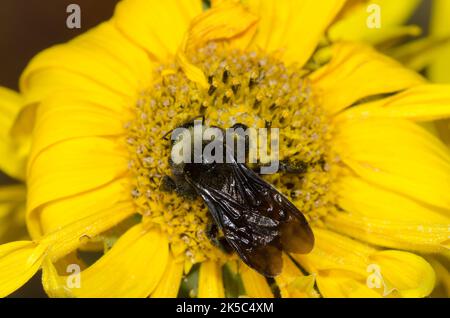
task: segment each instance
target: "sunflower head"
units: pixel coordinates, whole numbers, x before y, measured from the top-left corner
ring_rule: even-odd
[[[450,116],[448,86],[427,84],[422,77],[366,45],[327,38],[325,32],[346,15],[341,15],[344,1],[323,1],[319,10],[314,1],[214,1],[211,8],[204,11],[200,0],[174,1],[123,0],[118,6],[112,19],[68,43],[48,49],[34,58],[22,76],[21,87],[29,112],[34,114],[33,144],[28,161],[28,183],[27,222],[33,241],[15,242],[0,246],[0,287],[0,294],[5,295],[20,287],[41,267],[44,287],[51,296],[96,296],[165,297],[178,295],[203,296],[297,297],[386,296],[421,297],[429,295],[434,286],[435,274],[429,263],[415,253],[443,253],[448,247],[450,154],[440,141],[416,123]],[[279,160],[302,168],[294,173],[287,170],[262,177],[301,211],[312,228],[316,241],[310,254],[282,253],[283,271],[273,279],[267,279],[244,264],[236,253],[228,254],[213,244],[207,235],[209,224],[216,222],[201,197],[190,198],[163,190],[164,178],[174,173],[170,162],[172,143],[164,137],[188,121],[203,116],[205,126],[227,128],[239,124],[256,129],[279,128]],[[67,264],[77,264],[80,268],[80,287],[67,287]],[[229,293],[230,281],[239,287],[235,293]]]
[[[201,199],[193,201],[160,191],[162,178],[171,174],[169,162],[171,155],[171,143],[162,137],[190,119],[204,116],[206,126],[230,127],[239,124],[254,128],[281,127],[279,157],[283,160],[302,162],[307,168],[304,174],[288,174],[266,177],[300,207],[304,214],[317,218],[327,210],[329,198],[325,195],[331,178],[327,161],[328,154],[329,126],[324,112],[316,100],[307,77],[309,71],[295,66],[288,67],[276,57],[256,51],[231,50],[222,44],[212,42],[191,52],[187,57],[208,79],[208,86],[203,86],[188,78],[178,63],[162,65],[155,70],[155,83],[141,94],[136,104],[136,118],[126,125],[128,132],[128,141],[131,159],[129,165],[134,181],[132,195],[139,206],[139,212],[149,220],[156,220],[169,234],[169,240],[177,253],[184,253],[194,263],[210,259],[225,259],[219,249],[213,248],[205,235],[207,224],[212,221],[208,211]]]

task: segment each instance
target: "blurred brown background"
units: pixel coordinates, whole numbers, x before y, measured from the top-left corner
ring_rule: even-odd
[[[112,16],[115,4],[120,0],[0,0],[0,86],[5,86],[14,89],[18,89],[18,81],[21,73],[31,58],[42,50],[54,44],[64,42],[76,36]],[[40,282],[42,276],[38,273],[24,286],[9,297],[46,297]],[[66,27],[66,20],[69,14],[65,10],[70,3],[77,3],[81,8],[81,29],[70,29]],[[15,182],[0,172],[0,184]]]
[[[120,0],[0,0],[0,85],[15,89],[17,89],[18,81],[20,74],[31,58],[40,51],[54,44],[66,41],[81,33],[112,16],[115,4]],[[70,3],[78,4],[81,8],[81,29],[67,29],[66,24],[67,14],[66,9]],[[431,0],[424,0],[421,6],[412,19],[414,23],[421,25],[426,31]]]
[[[16,89],[19,76],[21,72],[33,56],[40,51],[54,44],[68,40],[112,16],[115,4],[120,0],[0,0],[0,85]],[[81,29],[67,29],[66,20],[69,14],[65,12],[67,7],[71,3],[78,4],[81,8]]]
[[[120,0],[0,0],[0,85],[17,90],[20,75],[32,57],[49,46],[66,41],[82,33],[101,22],[111,17],[116,3]],[[80,5],[81,11],[81,29],[69,29],[66,25],[67,17],[71,14],[66,12],[67,6],[72,3]],[[0,172],[0,185],[14,181]]]

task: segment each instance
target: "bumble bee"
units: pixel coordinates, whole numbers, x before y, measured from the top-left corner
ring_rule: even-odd
[[[282,252],[306,254],[310,252],[314,245],[314,235],[304,215],[283,195],[251,169],[244,163],[237,162],[233,152],[224,140],[215,140],[222,144],[223,153],[221,162],[214,162],[203,157],[196,161],[193,153],[188,154],[192,160],[175,162],[173,158],[169,159],[172,172],[172,177],[166,176],[163,180],[163,190],[174,190],[183,196],[192,197],[200,196],[207,206],[212,217],[212,222],[209,228],[209,236],[211,240],[228,252],[235,251],[245,263],[266,277],[274,277],[280,274],[282,270]],[[182,140],[172,134],[172,149]],[[193,123],[188,123],[181,126],[192,131]],[[207,141],[202,139],[200,143],[202,150],[206,148]],[[217,238],[219,230],[223,233],[223,237]],[[194,143],[192,138],[183,142]]]

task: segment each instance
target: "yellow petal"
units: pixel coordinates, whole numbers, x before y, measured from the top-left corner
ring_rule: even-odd
[[[431,296],[433,297],[448,298],[450,297],[450,274],[448,269],[445,265],[445,259],[443,263],[436,257],[431,257],[427,259],[432,266],[436,274],[436,286]],[[448,260],[447,263],[448,265]]]
[[[443,0],[434,0],[432,3],[432,9],[430,21],[430,32],[431,36],[441,38],[450,38],[450,30],[448,27],[448,17],[450,14],[450,5],[449,1]],[[450,42],[439,51],[439,55],[435,57],[427,71],[429,79],[434,82],[441,83],[450,83],[450,65],[449,61],[450,53]],[[440,134],[441,139],[448,145],[450,145],[450,120],[446,120],[440,121],[435,124]]]
[[[323,106],[329,113],[333,114],[368,96],[399,91],[425,82],[422,78],[414,72],[405,68],[397,62],[377,52],[371,48],[360,44],[346,43],[337,43],[332,48],[332,59],[328,64],[312,74],[311,79],[313,83],[313,88],[318,91]]]
[[[448,212],[450,208],[450,198],[447,193],[450,186],[450,154],[448,149],[434,136],[418,125],[405,120],[392,118],[370,118],[362,120],[348,120],[340,121],[337,125],[337,130],[333,143],[333,147],[340,159],[358,175],[364,179],[389,191],[394,191],[412,198],[417,201],[434,206]]]
[[[130,200],[131,187],[129,185],[129,180],[125,178],[121,178],[96,189],[89,191],[70,197],[51,202],[46,204],[39,209],[35,209],[33,213],[28,215],[28,226],[31,234],[35,234],[34,227],[38,231],[38,235],[33,236],[34,239],[43,234],[52,232],[70,224],[86,217],[91,216],[111,208],[120,203],[125,202]]]
[[[152,298],[173,298],[177,297],[183,274],[183,262],[174,259],[170,252],[169,254],[168,261],[163,277],[154,291],[151,295]]]
[[[24,185],[22,184],[13,184],[11,185],[2,185],[0,188],[1,189],[0,194],[0,201],[1,203],[8,202],[17,203],[22,202],[25,198],[26,193],[26,189]]]
[[[13,185],[0,186],[0,244],[6,242],[23,239],[27,237],[25,221],[25,208],[26,190],[24,185],[20,184]]]
[[[375,186],[357,177],[349,176],[340,179],[335,186],[338,198],[338,204],[344,211],[327,215],[325,221],[328,227],[343,234],[351,236],[363,241],[380,246],[425,252],[438,252],[449,248],[450,217],[442,214],[436,209],[418,202],[409,197]]]
[[[67,43],[49,48],[36,56],[30,63],[22,75],[20,82],[20,87],[26,98],[27,103],[39,101],[57,91],[76,90],[96,92],[106,90],[117,95],[130,98],[131,100],[135,99],[139,91],[149,86],[151,82],[152,64],[145,51],[137,47],[115,28],[111,21],[98,26]]]
[[[100,212],[87,216],[59,229],[47,234],[40,239],[40,244],[44,245],[49,247],[48,255],[54,263],[55,262],[64,256],[75,250],[79,247],[89,242],[90,238],[93,238],[103,232],[107,231],[135,213],[135,208],[132,203],[125,203],[121,202]]]
[[[200,298],[223,298],[225,294],[224,295],[224,290],[222,276],[222,265],[218,262],[210,260],[201,263],[199,274],[199,280],[198,287],[199,285],[198,296]]]
[[[374,32],[368,39],[368,41],[359,41],[362,42],[372,44],[376,46],[379,50],[384,52],[388,55],[387,53],[396,45],[398,45],[407,39],[421,36],[423,32],[420,26],[414,25],[402,25],[400,26],[394,26],[381,32]],[[373,30],[380,30],[378,29],[370,29]]]
[[[278,287],[279,287],[282,298],[315,298],[319,297],[319,295],[314,288],[315,282],[315,275],[306,276],[302,273],[295,263],[286,255],[284,253],[283,258],[283,269],[281,274],[275,278]]]
[[[0,245],[0,297],[4,297],[15,291],[29,280],[39,269],[43,259],[44,258],[45,248],[35,243],[28,241],[18,241],[7,244]]]
[[[28,145],[22,145],[19,140],[15,140],[11,134],[11,130],[16,119],[23,105],[23,101],[20,95],[13,91],[3,87],[0,87],[0,165],[0,169],[11,177],[23,180],[25,176],[25,168],[26,158],[29,150]]]
[[[185,53],[186,47],[185,49],[185,44],[188,38],[186,38],[179,50],[176,59],[186,76],[190,81],[197,83],[204,89],[208,87],[208,82],[206,76],[200,68],[190,62],[188,58]]]
[[[70,286],[67,282],[71,277],[55,278],[56,272],[52,267],[51,263],[45,263],[43,267],[44,279],[44,286],[49,295],[65,297],[70,290],[70,295],[76,297],[147,297],[156,287],[163,275],[168,257],[168,244],[166,236],[157,229],[144,230],[141,225],[137,225],[126,232],[107,253],[95,263],[80,273],[79,286]]]
[[[236,2],[227,2],[229,3],[217,6],[205,11],[194,19],[189,27],[188,36],[186,43],[186,50],[189,51],[194,48],[200,47],[211,41],[230,40],[241,35],[251,28],[258,20],[256,16],[252,14],[242,5]]]
[[[388,98],[382,99],[374,102],[363,104],[348,110],[342,114],[342,118],[356,118],[379,117],[398,117],[410,119],[416,121],[430,121],[450,117],[450,85],[427,84],[414,87]]]
[[[324,297],[374,297],[378,296],[391,297],[424,297],[430,294],[435,284],[435,276],[432,267],[422,258],[414,254],[395,250],[380,251],[348,238],[323,229],[313,228],[316,240],[314,250],[308,255],[295,255],[294,258],[311,273],[316,274],[316,279],[319,290]]]
[[[442,37],[446,37],[450,36],[450,30],[448,26],[448,19],[450,12],[450,5],[449,1],[443,0],[434,0],[432,3],[432,13],[430,21],[430,32],[433,36]],[[450,63],[448,62],[450,55],[450,44],[448,44],[434,61],[431,65],[428,71],[429,78],[434,82],[445,83],[450,83]]]
[[[375,253],[371,256],[371,261],[380,266],[381,272],[388,285],[393,286],[401,297],[410,298],[425,297],[429,295],[433,289],[435,284],[435,274],[432,266],[422,258],[414,254],[401,251],[386,250]]]
[[[188,78],[192,81],[199,83],[202,87],[208,87],[208,83],[206,77],[198,67],[190,63],[185,52],[192,52],[195,48],[199,48],[212,41],[222,41],[229,40],[242,35],[253,26],[257,22],[257,18],[249,12],[240,4],[236,2],[229,2],[205,11],[194,19],[193,19],[186,36],[180,43],[180,48],[177,54],[177,60]]]
[[[381,246],[404,249],[413,251],[426,252],[438,252],[450,249],[449,234],[449,229],[450,223],[428,224],[426,221],[425,225],[419,222],[398,222],[376,218],[363,217],[357,214],[344,212],[325,218],[329,228],[339,232],[369,243]]]
[[[391,34],[402,28],[402,24],[404,24],[413,13],[420,3],[420,0],[404,0],[400,1],[380,0],[373,0],[369,1],[347,2],[351,4],[357,3],[352,6],[348,6],[348,10],[344,11],[341,18],[333,24],[329,32],[330,38],[335,41],[338,40],[349,40],[376,44],[389,38],[386,34]],[[380,9],[381,19],[381,28],[368,28],[367,22],[375,11],[369,7],[374,4],[378,5]]]
[[[42,285],[48,296],[52,298],[70,298],[74,296],[70,287],[68,286],[72,286],[71,282],[79,279],[79,276],[73,276],[73,280],[69,278],[59,276],[57,270],[49,258],[44,260],[42,267],[43,271],[42,276]],[[72,267],[76,270],[77,270],[77,267]],[[66,268],[73,270],[69,267]],[[76,266],[79,264],[73,264]],[[70,279],[70,283],[68,280]]]
[[[328,298],[381,298],[380,294],[373,289],[367,288],[366,284],[362,279],[358,280],[353,277],[347,272],[337,271],[325,271],[316,279],[318,287],[323,297]]]
[[[447,47],[450,43],[450,33],[449,36],[445,37],[430,36],[412,41],[406,43],[388,50],[386,53],[400,62],[407,67],[418,71],[422,71],[441,55],[444,54]]]
[[[19,112],[21,103],[22,103],[22,99],[20,95],[14,91],[4,87],[0,87],[0,105],[1,109],[0,116],[0,122],[2,130],[4,129],[4,133],[8,133],[18,112]]]
[[[111,22],[106,22],[67,43],[50,48],[37,55],[30,63],[22,75],[20,85],[27,107],[22,110],[13,129],[16,136],[30,133],[34,126],[37,103],[49,96],[55,98],[55,92],[64,92],[59,95],[60,101],[53,100],[52,106],[70,104],[70,98],[77,96],[77,101],[84,100],[121,114],[126,113],[123,107],[133,105],[137,100],[139,93],[150,85],[153,66],[145,51],[137,47],[115,28]],[[67,130],[74,134],[89,134],[89,130],[79,129],[66,129],[66,136],[57,134],[51,134],[54,140],[68,138]],[[48,135],[40,137],[38,143],[48,144],[53,141],[47,139]],[[108,128],[118,129],[116,119]],[[100,127],[104,128],[108,121],[104,121]],[[54,125],[63,124],[51,121]],[[67,116],[63,122],[67,125]],[[41,138],[44,138],[46,142],[42,142]],[[49,132],[50,128],[43,131]]]
[[[192,19],[202,12],[202,0],[187,0],[183,1],[171,0],[164,1],[154,0],[126,0],[121,2],[117,5],[113,20],[116,26],[129,38],[135,43],[147,51],[151,57],[162,62],[167,62],[167,60],[174,57],[179,47]]]
[[[37,113],[37,123],[33,133],[33,144],[29,160],[29,165],[32,165],[37,156],[42,150],[62,141],[79,138],[96,137],[120,137],[124,136],[126,132],[124,127],[127,120],[132,116],[128,115],[126,107],[114,111],[102,105],[117,105],[124,102],[119,100],[113,95],[89,93],[87,98],[80,95],[79,91],[72,93],[66,92],[63,94],[56,93],[51,98],[47,98],[40,106]]]
[[[311,253],[304,255],[295,255],[294,259],[300,261],[301,264],[309,273],[324,274],[320,271],[331,270],[339,270],[353,272],[355,275],[366,276],[367,258],[376,250],[368,246],[335,233],[324,229],[314,228],[313,231],[316,239],[314,248]]]
[[[245,288],[246,296],[253,298],[273,298],[273,294],[264,276],[261,275],[243,263],[241,263],[239,268],[241,277]]]
[[[450,37],[450,29],[448,26],[448,17],[450,10],[450,5],[449,1],[443,0],[433,0],[430,23],[430,32],[432,36],[442,38],[442,37],[446,38]],[[450,44],[447,44],[439,53],[428,68],[428,76],[431,81],[438,83],[450,83],[450,64],[448,60],[450,56]],[[437,129],[439,132],[441,139],[448,145],[450,145],[450,120],[443,120],[436,123]]]
[[[249,0],[247,2],[252,11],[260,17],[259,27],[254,41],[254,45],[269,53],[278,52],[286,64],[296,63],[299,67],[303,66],[310,57],[323,36],[325,31],[338,13],[345,2],[340,0],[326,0],[318,2],[313,0],[288,0],[284,1],[266,0]]]
[[[31,211],[43,204],[48,202],[91,190],[114,180],[124,174],[127,170],[128,153],[124,146],[121,145],[122,139],[120,142],[105,138],[95,137],[69,140],[55,145],[42,151],[36,158],[34,162],[30,162],[28,180],[29,192],[28,205],[27,210]]]
[[[94,237],[116,225],[123,220],[134,213],[134,206],[130,203],[128,204],[120,203],[111,208],[91,216],[83,218],[78,221],[45,236],[38,243],[25,241],[11,243],[0,246],[0,295],[3,296],[7,295],[15,290],[25,283],[40,267],[45,253],[50,261],[55,262],[84,244],[82,238]]]
[[[91,92],[87,94],[80,94],[80,90],[71,92],[66,91],[63,93],[55,93],[49,98],[42,102],[37,112],[36,126],[33,132],[33,153],[29,156],[32,162],[38,152],[54,144],[65,140],[78,138],[100,136],[120,136],[125,134],[124,124],[131,118],[131,108],[126,99],[116,95],[105,92]]]
[[[126,184],[130,181],[122,178],[91,191],[45,204],[42,208],[33,210],[33,214],[28,214],[28,226],[31,234],[36,234],[35,228],[39,234],[33,236],[34,239],[43,234],[52,232],[86,217],[93,215],[111,208],[120,203],[130,200],[131,187]]]

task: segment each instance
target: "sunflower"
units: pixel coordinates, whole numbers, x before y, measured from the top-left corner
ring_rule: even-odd
[[[432,81],[438,83],[450,83],[450,74],[449,69],[450,65],[448,61],[450,57],[450,31],[447,27],[447,18],[450,13],[450,4],[448,1],[434,0],[432,8],[432,13],[430,25],[430,32],[432,37],[444,40],[445,45],[439,50],[437,55],[433,57],[428,69],[428,78]],[[436,273],[437,281],[437,285],[432,295],[435,295],[441,297],[450,297],[450,277],[448,259],[443,259],[438,257],[428,258]],[[436,123],[437,128],[439,135],[447,145],[450,145],[450,119],[444,119]]]
[[[118,4],[113,18],[68,43],[53,47],[36,56],[23,73],[20,84],[25,106],[14,128],[24,134],[32,129],[32,145],[27,165],[28,190],[26,220],[32,241],[16,241],[0,246],[0,295],[5,296],[17,289],[41,268],[43,288],[52,297],[174,297],[180,294],[196,297],[248,296],[254,297],[424,297],[431,293],[435,284],[435,271],[420,254],[448,255],[450,196],[450,154],[448,148],[417,123],[450,117],[450,86],[429,84],[422,77],[393,60],[360,43],[330,40],[325,33],[341,12],[345,1],[279,1],[213,1],[210,9],[203,10],[201,1],[124,0]],[[161,190],[161,179],[169,174],[170,143],[162,137],[174,128],[202,114],[208,124],[227,127],[239,122],[251,127],[265,127],[267,122],[280,129],[280,158],[305,162],[306,172],[301,175],[279,173],[263,177],[295,204],[308,219],[316,239],[313,251],[305,255],[283,255],[283,272],[273,279],[267,279],[248,267],[235,255],[225,254],[208,240],[205,232],[210,219],[209,212],[200,199],[189,200]],[[81,272],[74,276],[73,265],[78,266]],[[74,287],[70,282],[74,279],[80,283]]]
[[[0,161],[0,243],[4,243],[12,240],[21,239],[26,237],[25,218],[25,195],[26,191],[23,182],[25,174],[25,165],[27,154],[29,150],[29,143],[27,138],[13,138],[13,125],[16,118],[21,107],[22,99],[20,95],[8,89],[0,87],[0,152],[2,155]],[[3,182],[4,179],[9,182]]]
[[[433,3],[433,8],[432,17],[430,25],[431,32],[431,36],[440,39],[444,39],[445,45],[439,50],[437,55],[432,55],[433,58],[429,66],[428,74],[431,81],[439,83],[450,83],[450,65],[448,62],[450,55],[450,32],[447,27],[446,17],[450,14],[450,6],[448,2],[440,0],[435,0]],[[450,122],[448,119],[438,122],[438,128],[441,138],[445,141],[447,145],[450,145]],[[449,293],[450,295],[450,288]]]
[[[416,25],[406,24],[422,1],[418,0],[388,1],[390,0],[347,0],[343,8],[328,31],[328,35],[333,41],[342,40],[361,41],[375,46],[381,49],[385,49],[408,37],[414,37],[419,35],[423,32],[420,27]],[[361,26],[366,26],[367,22],[374,13],[380,13],[379,20],[380,24],[380,28],[376,27],[370,28]]]

